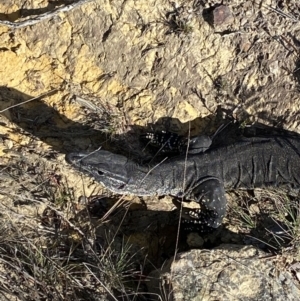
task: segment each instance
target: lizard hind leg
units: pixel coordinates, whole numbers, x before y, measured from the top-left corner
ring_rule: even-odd
[[[203,233],[211,232],[220,226],[224,217],[226,213],[226,208],[227,200],[225,196],[225,192],[224,187],[220,180],[213,177],[209,177],[203,180],[200,185],[195,188],[193,192],[195,197],[195,200],[201,204],[201,210],[191,210],[187,213],[190,219],[186,219],[182,222],[186,225],[184,227],[189,226],[190,230],[191,230]]]

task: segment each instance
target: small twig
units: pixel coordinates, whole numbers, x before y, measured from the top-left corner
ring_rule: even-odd
[[[0,111],[0,114],[12,108],[22,105],[37,99],[42,97],[53,92],[58,90],[56,87],[55,89],[45,92],[45,93],[38,96],[22,102],[16,104],[4,109]]]
[[[267,6],[263,6],[266,8],[274,12],[275,12],[284,17],[286,17],[290,19],[294,22],[299,22],[299,20],[290,15],[285,13],[281,10],[277,8],[274,8],[268,5]]]
[[[93,0],[79,0],[78,2],[74,2],[68,5],[54,9],[55,10],[50,11],[23,21],[17,22],[13,22],[4,20],[0,20],[0,25],[4,25],[15,29],[24,27],[34,25],[42,21],[53,17],[57,15],[62,12],[66,12],[71,10],[78,6]]]
[[[106,213],[100,220],[101,223],[104,223],[106,219],[110,216],[115,209],[120,207],[126,203],[128,201],[124,200],[125,195],[124,197],[124,195],[119,198],[119,199]],[[129,208],[128,206],[127,211]]]
[[[128,206],[126,209],[126,211],[120,223],[119,224],[117,229],[106,250],[103,256],[105,256],[113,243],[115,240],[115,236],[116,238],[117,233],[119,233],[121,227],[128,212],[129,208]],[[103,218],[107,218],[112,212],[116,207],[120,207],[127,201],[123,200],[124,196],[120,196],[122,197],[115,203],[115,205],[110,208],[110,209],[104,216],[100,221],[100,222],[104,222],[105,219]]]
[[[99,277],[96,276],[94,272],[93,274],[93,272],[88,266],[86,263],[83,263],[83,264],[86,268],[91,274],[98,282],[106,291],[113,299],[114,300],[116,300],[117,301],[117,300],[113,295],[112,293],[99,278]]]
[[[260,239],[250,235],[247,235],[245,236],[256,240],[259,241],[259,242],[264,244],[272,248],[272,249],[276,249],[277,248],[268,243]]]
[[[74,100],[80,105],[91,110],[92,111],[97,112],[101,110],[96,106],[96,105],[89,101],[85,99],[84,99],[81,97],[75,95]]]
[[[182,199],[180,203],[179,222],[178,224],[176,240],[175,247],[175,253],[173,259],[173,265],[175,262],[178,249],[180,232],[182,218],[183,206],[183,196]],[[189,121],[188,137],[187,146],[185,156],[184,172],[183,177],[183,183],[182,191],[185,192],[186,190],[186,178],[187,166],[186,164],[188,156],[190,143],[190,142],[191,125]],[[172,276],[172,273],[171,274]]]
[[[169,142],[169,138],[159,149],[155,154],[151,160],[150,160],[149,164],[151,164],[154,160],[168,143]],[[142,151],[144,151],[151,142],[150,140]]]
[[[295,47],[296,46],[292,44],[287,38],[282,35],[280,37],[289,45],[291,46],[296,53],[299,58],[299,54],[300,56],[299,50]]]
[[[64,217],[63,213],[59,211],[53,206],[48,202],[47,204],[39,200],[30,198],[31,197],[23,197],[19,195],[12,193],[9,195],[17,197],[22,200],[30,200],[31,202],[40,204],[45,205],[55,212],[58,216],[62,218],[70,227],[71,228],[76,231],[83,237],[85,237],[85,234],[81,231],[82,230],[71,222],[71,221]]]
[[[169,158],[167,157],[166,156],[163,160],[150,169],[144,177],[140,182],[140,184],[143,183],[143,182],[152,171],[159,166],[165,161]]]

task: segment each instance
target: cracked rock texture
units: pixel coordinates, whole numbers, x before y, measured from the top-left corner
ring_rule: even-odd
[[[286,272],[281,272],[276,269],[276,261],[268,258],[264,252],[258,250],[251,246],[229,245],[224,244],[212,250],[192,250],[188,252],[179,254],[175,260],[171,259],[160,272],[156,271],[150,274],[149,291],[161,294],[163,290],[167,296],[172,297],[174,301],[197,301],[220,300],[224,301],[229,300],[245,300],[249,301],[264,300],[299,300],[300,294],[300,290],[294,283],[290,274]],[[156,280],[160,278],[160,283]]]

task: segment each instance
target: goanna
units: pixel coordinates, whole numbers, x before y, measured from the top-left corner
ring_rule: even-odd
[[[152,165],[140,165],[122,155],[115,154],[104,150],[99,150],[89,153],[71,153],[66,156],[67,161],[81,170],[88,173],[110,190],[118,194],[128,194],[142,196],[157,196],[170,195],[183,200],[193,200],[200,203],[201,209],[192,214],[192,223],[197,223],[197,230],[201,232],[209,232],[219,227],[226,212],[226,203],[225,190],[240,189],[252,189],[258,187],[281,187],[295,191],[300,188],[300,135],[288,133],[284,134],[259,137],[246,137],[232,144],[206,149],[198,153],[184,154],[167,159],[160,164]],[[203,136],[199,136],[199,141],[203,141]]]

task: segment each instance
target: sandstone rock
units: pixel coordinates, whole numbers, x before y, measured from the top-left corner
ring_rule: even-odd
[[[223,301],[230,300],[245,300],[249,301],[264,300],[287,300],[294,301],[299,300],[300,296],[299,284],[297,284],[289,272],[276,270],[276,260],[271,259],[263,252],[251,246],[229,245],[224,244],[212,250],[193,250],[179,254],[175,258],[168,261],[161,271],[155,271],[150,274],[150,281],[148,285],[149,291],[167,295],[174,301],[193,301],[218,300]]]

